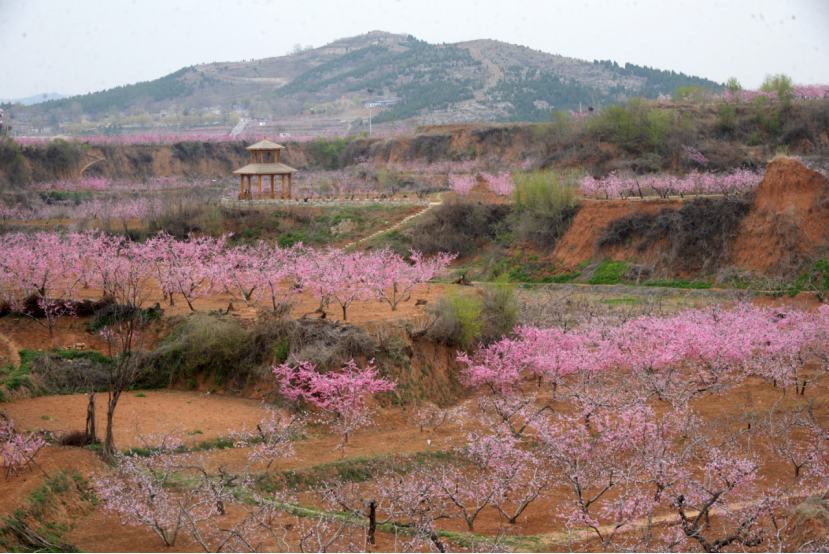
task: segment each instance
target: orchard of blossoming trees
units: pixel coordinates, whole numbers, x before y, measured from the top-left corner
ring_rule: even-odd
[[[689,310],[665,317],[645,316],[614,323],[587,318],[569,330],[522,327],[511,337],[461,356],[463,381],[476,392],[471,402],[442,414],[462,426],[463,439],[439,456],[375,466],[368,481],[334,479],[303,495],[315,509],[297,518],[296,498],[286,490],[266,495],[256,483],[269,477],[273,461],[294,459],[293,438],[317,418],[268,413],[256,430],[235,437],[251,448],[246,465],[212,470],[208,453],[191,453],[168,437],[157,438],[148,457],[118,454],[118,469],[96,481],[103,508],[128,524],[146,526],[170,547],[180,533],[210,548],[268,540],[309,547],[374,544],[378,521],[407,532],[395,549],[448,551],[454,539],[443,531],[445,523],[456,520],[471,533],[481,533],[481,519],[501,519],[500,529],[472,536],[485,549],[499,548],[505,530],[531,517],[545,521],[548,535],[573,548],[634,551],[722,551],[729,547],[752,551],[819,550],[827,546],[826,538],[798,539],[794,507],[808,496],[829,491],[829,441],[820,404],[807,400],[804,392],[829,373],[829,306],[810,312],[737,305],[730,309]],[[305,403],[340,437],[344,456],[349,433],[369,422],[366,397],[395,388],[370,363],[363,369],[353,362],[323,375],[309,363],[285,363],[274,368],[279,390],[291,401]],[[714,402],[728,403],[751,381],[768,393],[769,405],[739,405],[729,418],[713,418],[702,408]],[[435,412],[425,419],[415,415],[412,426],[435,425]],[[189,481],[187,489],[174,493],[164,484]],[[299,535],[283,533],[287,524],[303,529]]]
[[[665,174],[638,176],[618,176],[615,171],[600,179],[589,176],[585,177],[582,182],[582,190],[585,196],[608,199],[615,198],[624,199],[633,196],[643,197],[656,195],[663,198],[670,196],[684,196],[721,194],[726,195],[746,192],[762,181],[764,173],[745,170],[740,170],[730,173],[701,172],[694,170],[682,176]]]
[[[0,277],[4,298],[14,310],[39,322],[51,331],[59,317],[72,315],[72,300],[78,300],[82,287],[94,286],[105,296],[121,300],[132,307],[141,308],[154,288],[159,288],[170,305],[180,298],[194,311],[194,301],[217,292],[226,292],[249,306],[265,303],[275,308],[303,290],[310,290],[323,306],[335,301],[341,307],[346,320],[348,306],[355,300],[383,299],[394,310],[402,299],[410,297],[413,286],[432,280],[454,257],[443,254],[426,260],[418,253],[412,252],[411,263],[385,249],[370,253],[305,249],[301,244],[285,249],[262,242],[254,246],[228,246],[226,235],[217,239],[205,237],[179,241],[163,233],[142,243],[130,242],[124,238],[91,233],[61,235],[55,233],[5,234],[0,241]]]

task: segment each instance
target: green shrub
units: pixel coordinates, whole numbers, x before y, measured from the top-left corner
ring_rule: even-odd
[[[46,158],[55,172],[64,172],[75,167],[83,156],[83,152],[79,144],[70,144],[68,141],[60,139],[54,139],[48,146],[46,150]]]
[[[623,277],[627,270],[627,264],[624,262],[605,259],[595,271],[587,282],[592,285],[608,285],[623,283]]]
[[[171,148],[174,158],[183,161],[199,158],[202,155],[204,148],[202,141],[187,141],[173,144]]]
[[[737,116],[736,107],[729,105],[725,105],[720,108],[716,124],[721,131],[731,133],[735,131],[737,124]]]
[[[780,98],[788,93],[790,93],[793,88],[793,83],[792,78],[785,74],[781,73],[774,75],[768,75],[767,74],[759,89],[764,92],[776,92]]]
[[[510,282],[508,274],[504,274],[491,283],[483,286],[482,311],[484,318],[484,326],[482,332],[484,342],[498,340],[507,335],[511,334],[520,317],[520,308],[515,294],[516,284]]]
[[[3,168],[6,176],[9,182],[14,185],[23,185],[28,179],[28,172],[25,163],[25,159],[21,152],[20,146],[10,138],[7,138],[0,143],[0,168]]]
[[[481,336],[483,326],[483,322],[481,318],[482,310],[482,301],[474,292],[464,293],[454,293],[449,295],[448,299],[456,325],[453,337],[456,343],[465,348],[469,348],[473,346]]]
[[[545,171],[537,171],[516,174],[514,178],[515,184],[513,212],[511,219],[511,226],[518,235],[534,240],[539,246],[546,247],[552,246],[563,233],[577,212],[579,200],[575,193],[576,184],[584,174],[580,170],[569,170],[565,172]]]
[[[439,298],[433,305],[429,305],[427,310],[435,319],[434,324],[427,333],[431,338],[440,342],[449,342],[467,350],[473,348],[481,338],[484,324],[482,318],[483,302],[473,289],[452,292]]]
[[[809,292],[815,295],[819,302],[823,303],[829,295],[829,260],[819,259],[810,266],[805,269],[798,277],[788,282],[784,282],[771,285],[763,284],[761,288],[768,289],[771,296],[778,297],[786,294],[793,297],[802,292]]]
[[[606,106],[600,115],[591,119],[590,124],[591,130],[600,138],[611,141],[632,152],[653,151],[659,152],[665,149],[666,140],[674,129],[670,113],[664,109],[650,107],[644,100],[634,98],[629,101],[627,107],[615,106]]]
[[[284,337],[276,341],[274,349],[275,360],[276,364],[282,364],[286,362],[288,358],[290,349],[290,345],[289,341],[287,337]]]
[[[333,170],[341,167],[341,162],[340,157],[350,142],[342,138],[328,139],[320,137],[315,140],[307,143],[307,148],[317,165],[325,169]]]

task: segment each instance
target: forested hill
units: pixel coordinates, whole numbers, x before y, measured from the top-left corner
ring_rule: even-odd
[[[536,121],[549,118],[549,111],[575,109],[581,104],[599,106],[618,102],[626,97],[642,95],[653,99],[660,94],[671,94],[681,87],[699,87],[713,91],[723,87],[717,82],[680,73],[605,60],[586,61],[542,52],[525,47],[489,40],[478,40],[455,44],[430,44],[410,36],[377,32],[338,40],[322,47],[298,49],[293,54],[240,62],[220,62],[185,68],[162,78],[85,95],[45,102],[41,106],[45,111],[75,109],[93,115],[131,110],[228,108],[241,105],[255,118],[279,117],[297,114],[312,108],[344,112],[369,100],[395,99],[397,103],[375,114],[375,123],[413,118],[426,123],[474,121]]]

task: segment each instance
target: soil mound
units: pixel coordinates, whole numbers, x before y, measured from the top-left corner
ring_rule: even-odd
[[[647,201],[633,200],[585,200],[564,235],[556,244],[554,255],[564,267],[571,269],[580,263],[591,261],[595,257],[605,257],[615,260],[629,260],[632,255],[649,260],[653,252],[647,252],[641,256],[637,256],[635,247],[625,248],[603,249],[600,255],[596,254],[594,246],[606,226],[613,221],[631,214],[642,211],[649,213],[655,213],[666,208],[679,209],[683,204],[678,201],[656,199]]]
[[[829,179],[817,172],[810,170],[797,160],[781,158],[769,163],[764,179],[749,195],[750,208],[742,218],[730,243],[721,246],[730,252],[724,263],[746,270],[751,270],[766,274],[780,274],[789,276],[799,270],[803,263],[826,256],[829,249]],[[676,210],[694,199],[678,200],[630,200],[585,200],[564,236],[557,243],[554,254],[565,268],[571,269],[578,264],[606,258],[629,262],[654,263],[665,245],[657,240],[644,251],[634,248],[631,243],[598,249],[595,245],[610,223],[639,212],[654,213],[664,210]],[[706,267],[706,271],[716,270],[716,267]],[[681,262],[675,267],[684,267]]]
[[[752,193],[753,206],[743,221],[735,241],[733,265],[766,273],[791,273],[804,261],[825,255],[829,242],[829,180],[820,173],[810,170],[798,161],[790,159],[778,159],[770,162],[763,180]]]

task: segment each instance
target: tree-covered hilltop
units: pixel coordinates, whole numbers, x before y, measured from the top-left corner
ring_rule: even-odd
[[[705,78],[688,75],[673,71],[654,69],[649,67],[626,63],[623,68],[616,62],[608,60],[594,60],[594,65],[601,65],[621,76],[632,75],[646,79],[644,86],[637,91],[637,95],[649,98],[656,98],[661,94],[673,94],[679,89],[689,87],[698,87],[706,90],[715,91],[722,90],[725,85]]]
[[[111,108],[124,109],[139,100],[146,99],[151,99],[156,102],[189,96],[193,93],[193,85],[181,79],[187,74],[192,71],[193,67],[186,67],[156,80],[141,82],[135,84],[116,87],[107,90],[56,100],[52,100],[39,104],[45,111],[70,108],[72,104],[79,103],[85,113],[92,113],[105,112]]]

